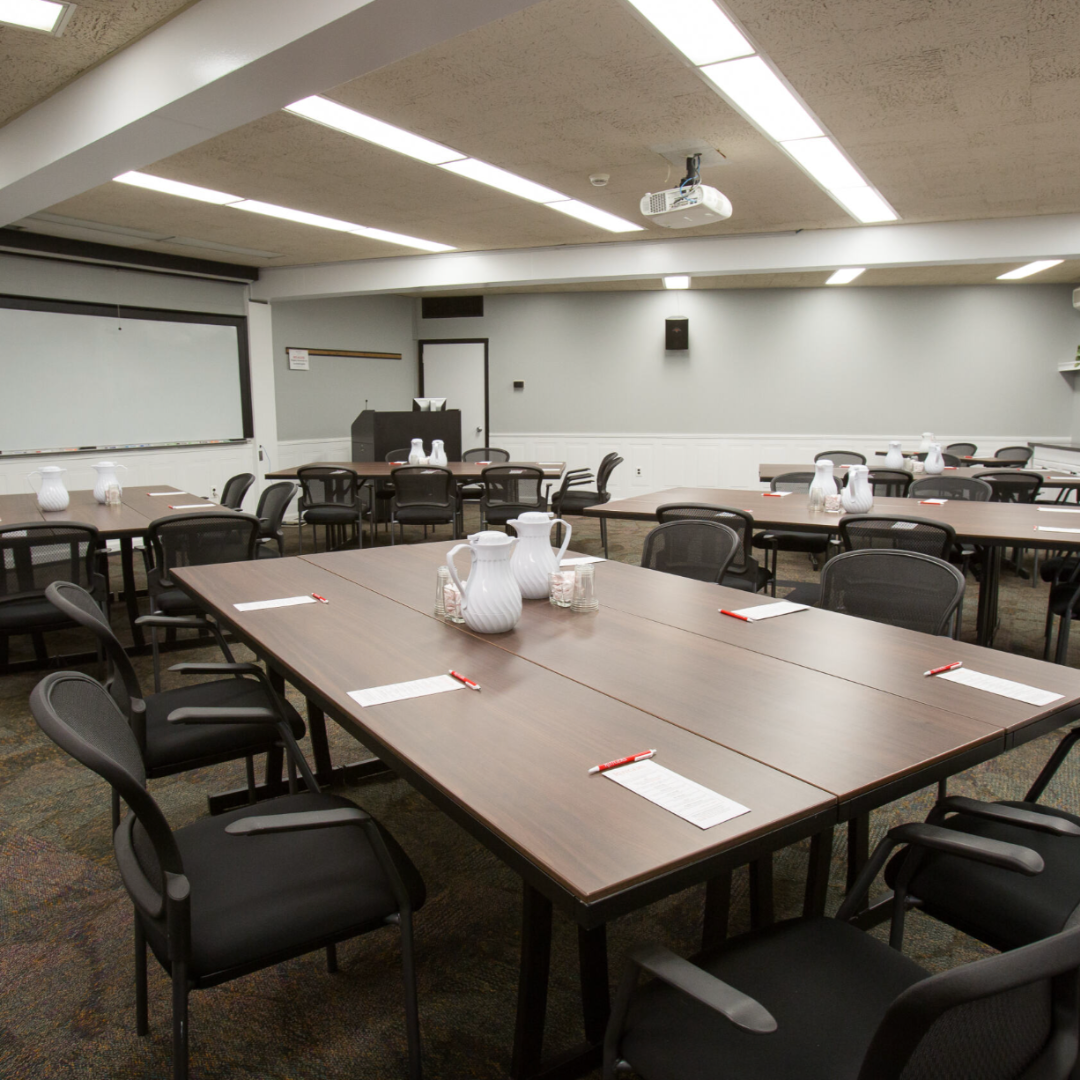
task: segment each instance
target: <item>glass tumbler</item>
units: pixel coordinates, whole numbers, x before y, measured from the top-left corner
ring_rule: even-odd
[[[584,564],[576,567],[573,592],[572,611],[576,613],[589,613],[597,611],[599,606],[595,588],[594,564]]]
[[[576,575],[573,570],[561,570],[552,571],[549,575],[549,601],[551,605],[564,608],[571,607],[573,599],[574,584]]]
[[[440,618],[446,618],[447,614],[445,600],[445,592],[446,586],[450,584],[449,572],[447,566],[444,565],[437,568],[437,579],[434,612],[435,617]]]

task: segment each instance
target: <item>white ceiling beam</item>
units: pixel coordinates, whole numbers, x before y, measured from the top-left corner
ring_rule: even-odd
[[[121,172],[140,168],[275,111],[296,100],[323,91],[534,4],[539,0],[323,0],[304,3],[293,0],[203,0],[0,129],[0,224],[8,224],[102,184]]]
[[[254,298],[271,301],[420,290],[439,290],[602,281],[632,281],[678,273],[708,276],[833,270],[847,265],[871,268],[1025,262],[1040,258],[1080,259],[1080,216],[1074,215],[834,229],[749,237],[685,237],[580,246],[489,252],[468,252],[375,259],[308,266],[262,269],[251,290]]]

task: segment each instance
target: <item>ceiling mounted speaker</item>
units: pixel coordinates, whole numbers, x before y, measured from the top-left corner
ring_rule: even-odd
[[[667,351],[682,350],[688,350],[688,317],[682,316],[666,318],[665,329],[665,346]]]

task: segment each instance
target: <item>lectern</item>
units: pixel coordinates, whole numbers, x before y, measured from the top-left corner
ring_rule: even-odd
[[[353,422],[351,429],[352,461],[383,461],[388,452],[410,446],[412,439],[419,438],[424,441],[425,453],[429,453],[433,439],[442,439],[448,460],[461,461],[461,410],[449,410],[436,412],[424,411],[387,411],[363,410]]]

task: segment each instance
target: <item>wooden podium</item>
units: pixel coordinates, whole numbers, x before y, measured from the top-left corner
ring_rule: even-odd
[[[430,453],[432,440],[443,439],[447,460],[461,461],[461,410],[389,412],[364,409],[353,422],[351,432],[353,461],[381,461],[393,450],[409,447],[413,438],[423,439],[425,453]]]

